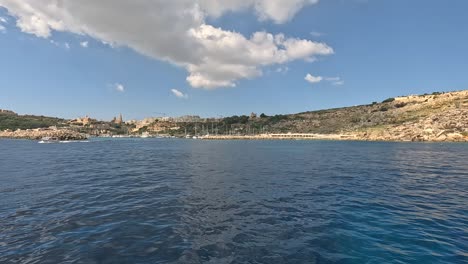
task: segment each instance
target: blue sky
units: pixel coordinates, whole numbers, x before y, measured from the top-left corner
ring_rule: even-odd
[[[270,114],[289,113],[370,103],[394,96],[429,92],[468,89],[468,15],[468,2],[463,0],[442,1],[420,0],[409,1],[397,0],[322,0],[317,3],[305,0],[300,8],[287,17],[260,4],[238,8],[234,0],[232,10],[222,10],[219,6],[205,4],[207,16],[180,23],[190,25],[209,25],[208,32],[238,33],[236,45],[223,48],[214,53],[210,42],[200,51],[189,52],[192,46],[183,44],[176,34],[178,19],[172,20],[163,28],[165,21],[147,19],[138,24],[143,30],[137,33],[131,24],[126,28],[125,20],[137,19],[139,7],[128,11],[128,17],[105,19],[106,13],[119,12],[116,8],[104,13],[101,21],[98,10],[90,17],[85,10],[78,10],[71,4],[47,12],[31,4],[29,11],[14,1],[0,0],[0,15],[5,21],[0,21],[0,86],[0,108],[10,109],[23,114],[30,113],[71,118],[88,115],[101,119],[109,119],[121,112],[128,119],[165,115],[174,116],[189,114],[205,116],[226,116],[253,112]],[[256,32],[270,33],[274,36],[281,33],[288,39],[309,41],[310,46],[321,43],[332,49],[334,54],[316,54],[312,51],[302,57],[267,57],[263,63],[244,60],[245,47],[252,44],[250,37]],[[221,72],[217,70],[236,60],[239,54],[241,72]],[[203,85],[186,78],[199,73],[204,76],[203,82],[221,81],[222,85]],[[33,16],[42,18],[45,24],[25,25],[17,22],[30,21]],[[210,58],[208,65],[197,64],[201,58]],[[312,83],[304,79],[309,74],[317,79]],[[157,6],[152,12],[157,15],[161,6]],[[181,10],[178,5],[165,10]],[[170,55],[165,57],[164,50],[170,50]],[[164,37],[150,37],[154,33]],[[116,89],[120,83],[124,91]]]

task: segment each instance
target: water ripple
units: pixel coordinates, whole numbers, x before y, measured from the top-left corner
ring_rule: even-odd
[[[295,141],[264,142],[244,141],[205,142],[189,140],[126,140],[92,141],[86,144],[37,144],[33,142],[0,140],[0,263],[468,263],[468,149],[466,144],[422,144],[347,142]]]

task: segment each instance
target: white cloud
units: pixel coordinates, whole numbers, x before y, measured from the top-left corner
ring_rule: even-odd
[[[318,56],[333,54],[333,49],[325,44],[305,39],[289,38],[281,34],[274,35],[263,31],[257,32],[249,36],[211,26],[206,21],[206,16],[217,17],[229,12],[253,10],[260,20],[269,20],[280,24],[288,21],[305,6],[315,4],[319,0],[246,0],[242,1],[232,0],[181,0],[173,1],[83,0],[79,1],[67,0],[0,0],[0,6],[7,8],[9,13],[16,18],[16,25],[24,32],[48,39],[54,31],[70,32],[82,35],[87,35],[112,46],[127,46],[144,55],[185,68],[188,72],[187,81],[192,87],[210,89],[222,87],[234,87],[240,79],[251,79],[262,75],[262,69],[267,66],[281,66],[289,62],[297,60],[313,61]]]
[[[321,82],[323,79],[323,77],[319,76],[312,76],[311,74],[307,74],[305,78],[304,78],[307,82],[312,83],[312,84]]]
[[[310,36],[311,35],[314,37],[319,37],[323,36],[323,33],[315,31],[311,31],[313,32],[310,32]]]
[[[69,43],[67,42],[59,42],[52,39],[50,39],[49,42],[54,45],[58,47],[63,48],[67,50],[69,50],[71,47]]]
[[[188,95],[183,93],[180,91],[176,89],[171,89],[171,91],[175,96],[179,98],[186,99],[188,98]]]
[[[125,90],[125,89],[124,85],[120,84],[121,83],[116,83],[114,86],[115,90],[119,92],[124,92]]]
[[[325,77],[324,79],[327,81],[334,82],[335,81],[339,81],[340,79],[340,77]]]
[[[8,21],[7,20],[5,17],[1,17],[0,15],[0,33],[5,33],[6,31],[6,27],[2,24],[7,24]]]
[[[289,67],[285,66],[283,67],[278,67],[276,70],[277,73],[287,73],[289,71]]]
[[[82,41],[84,42],[80,42],[80,46],[84,48],[88,48],[89,44],[89,42],[87,41]]]
[[[224,30],[207,25],[201,25],[198,29],[190,29],[189,33],[197,43],[203,47],[203,61],[195,64],[190,64],[187,68],[190,73],[186,80],[194,87],[212,88],[223,87],[232,87],[236,86],[236,80],[241,79],[249,79],[262,75],[261,66],[274,65],[283,64],[295,60],[304,60],[311,59],[315,56],[333,54],[333,49],[322,43],[318,43],[307,40],[292,38],[285,38],[283,34],[274,35],[264,32],[256,32],[248,39],[238,33]]]
[[[344,81],[339,77],[327,77],[323,79],[325,79],[325,80],[330,82],[334,85],[339,86],[344,85]]]
[[[293,18],[297,12],[299,12],[304,6],[311,5],[318,3],[318,0],[241,0],[243,1],[235,0],[199,0],[199,3],[203,11],[205,11],[209,16],[218,17],[228,11],[232,11],[234,12],[249,9],[253,9],[260,20],[270,20],[278,24],[287,22]]]

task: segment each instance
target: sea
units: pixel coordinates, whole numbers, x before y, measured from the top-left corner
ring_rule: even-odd
[[[468,143],[409,143],[330,141],[210,141],[186,139],[93,139],[88,142],[45,144],[24,140],[0,140],[0,263],[313,263],[468,263]]]

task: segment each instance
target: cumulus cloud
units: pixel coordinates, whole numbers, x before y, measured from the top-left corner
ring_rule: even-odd
[[[89,46],[89,42],[87,41],[82,41],[84,42],[80,42],[80,46],[84,48],[87,48]]]
[[[304,79],[308,82],[313,84],[321,82],[323,79],[323,77],[319,76],[314,76],[310,74],[307,74],[305,78]]]
[[[176,89],[171,89],[171,92],[177,97],[183,99],[187,99],[188,97],[188,95]]]
[[[124,92],[125,90],[125,89],[124,85],[120,84],[121,83],[116,83],[114,86],[115,90],[119,92]]]
[[[192,87],[210,89],[222,87],[235,87],[238,80],[255,78],[262,75],[262,69],[267,66],[279,66],[297,60],[314,61],[316,57],[333,54],[333,49],[326,44],[305,39],[287,37],[282,34],[274,35],[264,31],[256,32],[249,36],[215,27],[206,23],[206,16],[218,17],[227,12],[235,12],[245,10],[253,10],[260,20],[269,20],[280,24],[288,21],[305,6],[315,4],[319,0],[246,0],[242,1],[232,0],[187,0],[167,1],[163,0],[147,1],[107,0],[83,0],[79,1],[67,0],[0,0],[0,6],[7,8],[8,12],[16,18],[16,25],[24,32],[48,39],[54,31],[70,32],[82,35],[87,35],[112,46],[127,46],[144,55],[185,68],[188,72],[187,81]]]
[[[7,24],[7,19],[3,17],[0,17],[0,33],[2,33],[6,32],[6,26],[5,28],[4,24]]]
[[[296,13],[306,6],[318,3],[318,0],[241,0],[243,1],[235,0],[200,0],[200,5],[205,12],[210,16],[217,17],[228,11],[234,12],[249,9],[254,9],[260,21],[261,20],[271,20],[278,24],[286,22],[292,19]]]

